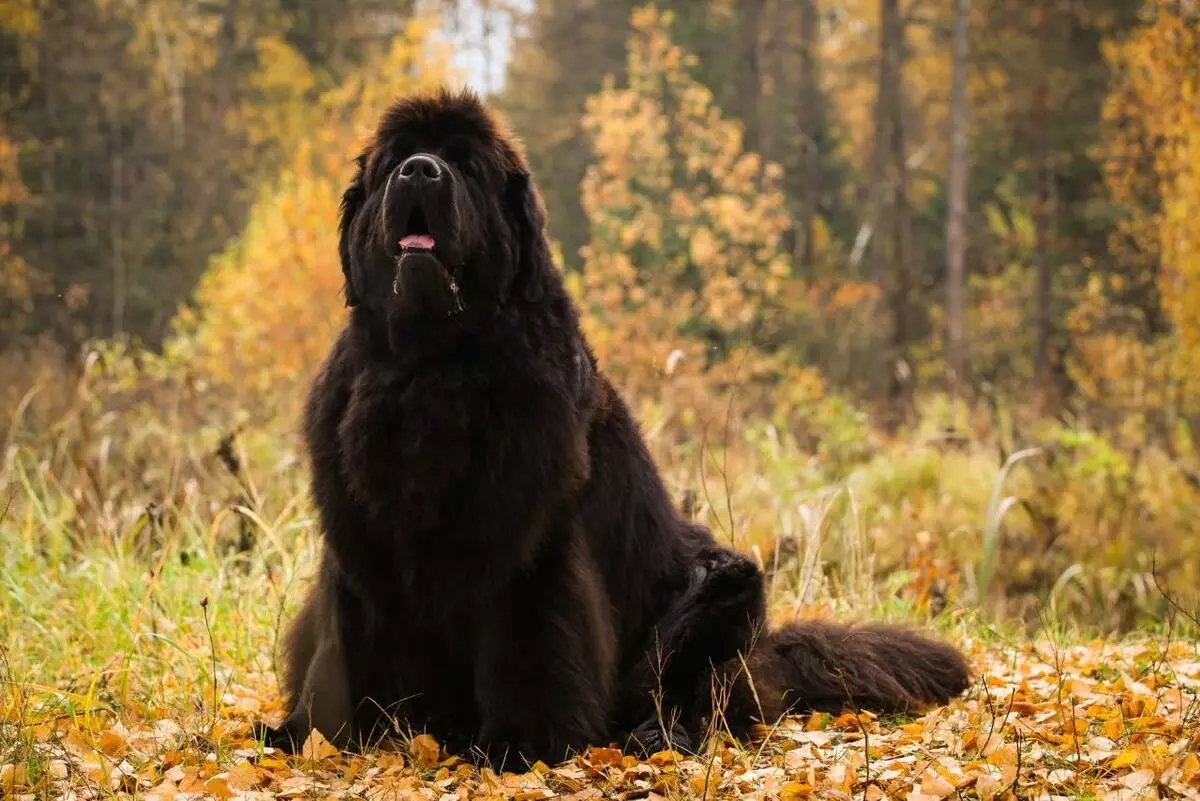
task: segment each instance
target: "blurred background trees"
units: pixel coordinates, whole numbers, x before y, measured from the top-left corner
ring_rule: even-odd
[[[1186,0],[1048,2],[1033,9],[1012,0],[894,0],[664,0],[655,6],[664,34],[687,60],[679,76],[631,76],[630,36],[637,37],[635,0],[356,0],[348,2],[277,0],[85,0],[65,6],[36,0],[7,0],[0,9],[0,176],[0,255],[5,285],[3,343],[43,334],[67,344],[125,333],[159,344],[215,255],[244,230],[252,204],[285,173],[303,139],[325,124],[321,98],[372,69],[415,14],[438,15],[443,40],[473,56],[457,75],[483,83],[526,142],[551,212],[550,225],[568,270],[584,270],[597,233],[584,179],[606,145],[588,135],[589,100],[616,88],[645,98],[655,80],[689,82],[708,93],[713,111],[739,125],[739,148],[759,161],[780,194],[781,231],[775,272],[790,297],[856,292],[882,304],[852,329],[840,322],[838,348],[793,341],[836,384],[880,405],[881,419],[910,420],[914,390],[955,382],[971,400],[1037,397],[1051,413],[1096,395],[1089,352],[1102,333],[1144,350],[1165,335],[1192,343],[1190,262],[1195,262],[1194,167],[1195,7]],[[667,177],[685,195],[710,177],[676,169]],[[753,264],[735,253],[732,273],[749,283]],[[720,347],[748,343],[746,329]],[[951,103],[955,74],[962,90]]]
[[[1129,540],[1108,566],[1130,563],[1200,523],[1200,460],[1193,441],[1200,417],[1200,5],[1186,0],[611,0],[0,0],[0,386],[11,420],[36,413],[19,387],[54,371],[28,354],[52,344],[78,372],[82,354],[129,341],[137,363],[115,383],[128,392],[140,370],[180,386],[227,386],[243,419],[286,416],[341,318],[334,236],[336,202],[358,143],[389,99],[422,84],[467,80],[487,93],[524,140],[549,210],[549,229],[594,343],[657,440],[685,450],[723,426],[759,455],[785,447],[809,484],[841,480],[861,465],[887,464],[873,479],[887,525],[947,532],[976,523],[986,492],[947,490],[903,443],[920,442],[976,454],[963,476],[1031,442],[1047,450],[1025,491],[1018,552],[1063,554],[1029,566],[1028,584],[1052,585],[1074,559],[1096,554],[1087,542]],[[205,431],[231,425],[230,403],[197,405]],[[944,506],[952,496],[973,510],[966,518]],[[1173,552],[1178,566],[1198,554]]]

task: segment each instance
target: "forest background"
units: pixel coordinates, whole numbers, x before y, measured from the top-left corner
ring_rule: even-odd
[[[556,250],[602,363],[630,399],[681,506],[761,558],[809,604],[872,598],[935,614],[968,607],[1031,626],[1064,619],[1112,633],[1164,621],[1200,582],[1200,60],[1200,9],[1193,0],[662,0],[652,5],[626,0],[75,0],[1,0],[0,23],[0,491],[5,547],[24,541],[35,561],[109,542],[152,561],[191,535],[249,553],[264,539],[311,529],[295,420],[308,381],[344,317],[335,244],[336,207],[357,147],[389,100],[416,87],[470,80],[504,113],[526,145],[545,199]]]

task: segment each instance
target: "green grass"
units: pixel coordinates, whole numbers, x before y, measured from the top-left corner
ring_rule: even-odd
[[[257,510],[256,523],[221,509],[214,516],[181,509],[163,509],[168,525],[132,518],[127,533],[114,539],[94,538],[82,540],[72,528],[72,499],[51,493],[26,496],[11,506],[0,528],[0,643],[4,643],[6,680],[31,689],[40,702],[78,713],[81,706],[101,714],[123,715],[127,710],[170,709],[173,719],[191,719],[212,708],[213,693],[237,682],[259,682],[273,672],[271,645],[280,621],[298,594],[296,580],[311,562],[311,526],[304,505],[292,502],[284,515],[262,522],[268,510]],[[252,547],[239,551],[238,522],[254,527]]]

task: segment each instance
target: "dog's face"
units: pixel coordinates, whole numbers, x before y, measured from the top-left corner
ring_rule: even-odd
[[[339,248],[345,277],[347,304],[393,319],[453,320],[517,300],[537,302],[549,260],[544,235],[544,214],[523,157],[501,125],[473,93],[443,91],[400,100],[385,113],[371,142],[357,160],[358,172],[343,198]]]

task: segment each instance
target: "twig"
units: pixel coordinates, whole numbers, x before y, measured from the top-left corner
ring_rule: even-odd
[[[1151,573],[1156,588],[1167,602],[1171,606],[1175,609],[1194,625],[1200,628],[1200,618],[1196,613],[1190,612],[1184,608],[1178,600],[1162,582],[1157,570],[1156,560],[1151,564]]]
[[[210,643],[212,688],[213,692],[212,703],[212,721],[209,731],[208,738],[211,740],[216,727],[218,712],[218,691],[216,647],[208,615],[208,608],[209,602],[207,596],[200,600],[206,630]]]
[[[855,708],[855,718],[863,735],[864,743],[864,768],[865,774],[863,786],[863,799],[866,801],[866,796],[868,788],[871,782],[871,763],[869,734],[858,710]]]
[[[0,525],[4,522],[15,500],[17,489],[18,488],[14,485],[9,494],[5,505],[3,511],[0,511]]]
[[[1013,728],[1016,741],[1016,769],[1013,781],[1005,793],[1000,794],[1000,798],[1011,792],[1016,799],[1020,800],[1019,787],[1019,780],[1021,771],[1023,766],[1022,753],[1022,739],[1020,729]]]

